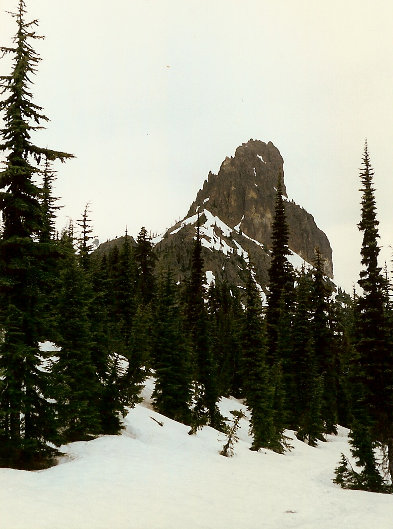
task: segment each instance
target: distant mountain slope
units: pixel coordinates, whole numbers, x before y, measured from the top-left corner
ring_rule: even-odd
[[[283,174],[283,160],[278,150],[271,142],[266,143],[256,140],[251,140],[237,148],[234,156],[224,160],[217,175],[210,173],[189,209],[186,217],[171,228],[157,242],[157,250],[159,257],[159,265],[162,269],[170,266],[180,280],[186,275],[189,269],[192,247],[198,212],[200,216],[202,241],[207,277],[225,279],[231,283],[240,286],[244,284],[245,259],[250,258],[255,267],[256,279],[264,291],[268,282],[268,269],[270,264],[271,228],[274,211],[277,179],[279,174]],[[327,236],[317,226],[313,217],[297,204],[286,199],[286,211],[290,232],[289,248],[296,254],[292,257],[298,265],[302,260],[313,263],[315,247],[319,247],[321,253],[325,260],[325,272],[329,277],[333,277],[332,252]],[[284,183],[284,193],[287,197]]]

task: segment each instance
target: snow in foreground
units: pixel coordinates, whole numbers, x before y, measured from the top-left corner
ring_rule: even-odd
[[[243,418],[234,457],[228,458],[218,455],[224,440],[223,435],[207,426],[195,436],[187,436],[188,428],[156,413],[149,408],[150,381],[144,391],[146,401],[129,412],[125,420],[126,429],[121,436],[104,436],[89,442],[73,443],[63,448],[65,456],[56,467],[34,473],[0,468],[0,529],[283,529],[288,528],[311,529],[391,529],[393,522],[393,496],[343,490],[332,483],[333,472],[342,452],[349,453],[345,429],[340,429],[338,437],[330,436],[327,442],[313,449],[293,438],[293,451],[282,456],[268,451],[256,453],[249,450],[248,422]],[[221,410],[227,417],[232,409],[245,409],[237,400],[222,399]],[[164,423],[162,428],[153,418]]]

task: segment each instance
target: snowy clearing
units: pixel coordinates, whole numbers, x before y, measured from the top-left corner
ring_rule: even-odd
[[[338,436],[329,436],[328,441],[312,448],[294,439],[291,431],[293,450],[283,456],[267,451],[256,453],[249,450],[248,420],[242,418],[234,458],[219,456],[225,436],[207,426],[195,436],[188,435],[189,428],[152,411],[149,398],[153,382],[149,380],[143,392],[145,400],[126,416],[124,433],[119,436],[103,436],[92,441],[74,443],[62,448],[65,455],[56,467],[36,472],[0,469],[0,529],[287,529],[391,529],[393,517],[393,498],[389,495],[343,490],[332,483],[333,472],[342,452],[349,454],[345,429],[340,428]],[[233,399],[222,399],[220,406],[223,414],[229,418],[231,410],[245,408],[240,402]],[[151,418],[164,422],[162,427]]]

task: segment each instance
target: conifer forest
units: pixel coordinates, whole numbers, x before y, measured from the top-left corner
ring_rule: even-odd
[[[24,0],[20,0],[14,13],[15,35],[12,44],[1,47],[2,56],[12,60],[9,74],[1,76],[0,185],[1,233],[0,242],[0,467],[36,471],[56,465],[63,445],[122,433],[124,416],[141,401],[141,391],[148,376],[156,379],[152,399],[154,411],[188,426],[191,437],[207,425],[228,436],[224,456],[236,450],[236,426],[243,415],[234,413],[232,429],[218,407],[221,398],[230,396],[245,403],[250,417],[251,451],[267,449],[286,455],[292,448],[285,430],[295,430],[297,439],[313,447],[337,433],[338,425],[348,428],[354,468],[344,454],[332,470],[334,482],[344,488],[391,493],[393,473],[393,311],[389,273],[379,265],[379,230],[373,168],[367,143],[360,147],[359,202],[359,217],[361,273],[354,292],[346,293],[324,274],[324,259],[317,247],[313,264],[297,269],[289,262],[289,232],[284,205],[281,174],[277,174],[268,292],[263,303],[251,260],[247,261],[247,279],[243,288],[221,279],[207,285],[198,217],[187,277],[178,282],[175,270],[160,267],[151,235],[144,226],[135,239],[126,233],[103,251],[93,245],[94,223],[88,203],[78,219],[59,230],[55,221],[62,202],[54,194],[54,182],[62,177],[62,165],[78,155],[39,144],[40,130],[49,120],[33,96],[33,87],[40,60],[33,45],[40,37],[36,20],[30,21]],[[57,345],[54,353],[41,348],[45,341]]]

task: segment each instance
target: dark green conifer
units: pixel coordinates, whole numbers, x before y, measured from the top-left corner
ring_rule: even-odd
[[[111,290],[108,297],[111,301],[110,315],[111,337],[111,346],[113,351],[124,358],[128,364],[124,376],[119,380],[121,393],[128,406],[134,406],[139,400],[141,385],[147,375],[151,345],[151,335],[152,319],[150,306],[144,306],[141,302],[138,306],[137,291],[137,277],[136,266],[131,238],[126,231],[123,243],[119,253],[115,248],[110,254],[108,259],[109,275],[109,280],[108,284]]]
[[[212,283],[209,288],[208,295],[209,329],[209,333],[210,345],[214,359],[214,362],[217,367],[217,382],[219,394],[226,396],[232,395],[239,398],[241,395],[241,376],[240,372],[241,352],[241,322],[243,313],[238,293],[236,288],[230,288],[228,284],[224,281],[216,284]]]
[[[308,442],[311,446],[315,446],[318,439],[323,439],[324,426],[321,411],[322,402],[323,380],[318,371],[318,365],[316,357],[312,328],[312,276],[303,269],[300,273],[297,281],[296,296],[292,336],[293,347],[292,352],[293,356],[292,367],[293,371],[296,375],[296,395],[293,395],[295,420],[298,426],[298,438]]]
[[[334,300],[330,305],[329,315],[333,337],[333,341],[334,355],[336,359],[336,391],[337,413],[337,423],[341,425],[350,428],[352,414],[351,407],[351,396],[352,366],[356,364],[353,340],[353,313],[354,309],[351,297],[339,288]]]
[[[125,369],[120,357],[113,348],[112,331],[110,315],[109,292],[110,288],[106,254],[100,259],[95,260],[91,276],[91,284],[92,296],[89,313],[90,327],[92,339],[91,356],[100,385],[99,415],[100,419],[100,432],[106,434],[118,434],[121,429],[121,416],[125,416],[125,407],[128,403],[124,389]]]
[[[91,297],[89,281],[84,270],[75,253],[72,242],[65,233],[62,239],[64,264],[61,274],[61,287],[58,304],[59,316],[59,338],[57,343],[61,348],[59,359],[54,365],[53,369],[56,385],[55,397],[59,406],[58,415],[59,428],[65,442],[86,439],[93,435],[100,433],[100,419],[99,415],[101,392],[101,388],[92,356],[93,341],[89,316]]]
[[[137,305],[136,296],[136,266],[130,237],[126,231],[123,244],[120,251],[117,278],[115,285],[114,283],[115,291],[116,315],[119,325],[121,344],[122,350],[117,351],[127,357],[127,351],[129,347],[131,338],[132,323],[136,310]]]
[[[283,198],[282,181],[282,176],[278,177],[274,217],[272,227],[272,238],[271,265],[269,269],[269,290],[267,298],[268,304],[266,314],[267,346],[268,346],[267,357],[270,364],[272,364],[277,360],[282,360],[278,357],[277,348],[277,344],[279,340],[278,329],[282,311],[290,311],[291,306],[293,299],[293,268],[286,257],[292,254],[288,246],[289,236],[289,231],[285,211],[285,206]]]
[[[371,440],[379,441],[390,447],[389,462],[389,470],[393,476],[393,453],[392,449],[393,429],[393,368],[392,345],[390,341],[390,334],[387,327],[385,285],[381,267],[378,266],[378,257],[380,250],[378,243],[379,233],[376,212],[375,190],[373,186],[373,172],[366,143],[364,151],[362,167],[360,175],[362,185],[361,220],[358,226],[363,233],[363,238],[361,250],[361,262],[363,267],[360,273],[359,284],[363,291],[358,300],[357,329],[357,339],[356,348],[359,354],[359,382],[364,386],[364,409],[354,408],[355,419],[358,424],[371,428]],[[369,420],[363,420],[367,415]]]
[[[89,204],[86,204],[81,219],[77,220],[77,223],[80,229],[80,236],[78,242],[79,257],[82,267],[86,272],[90,271],[91,263],[91,254],[93,250],[92,240],[93,236],[92,235],[93,231],[89,214]]]
[[[274,387],[271,380],[269,367],[266,362],[266,346],[263,321],[261,300],[250,270],[249,271],[246,286],[246,293],[244,323],[242,338],[242,363],[244,390],[247,406],[251,414],[250,423],[250,430],[253,437],[252,450],[258,450],[262,448],[275,448],[283,432],[277,432],[274,421]]]
[[[139,304],[137,308],[136,312],[133,318],[130,340],[127,356],[129,362],[126,377],[126,382],[128,387],[129,397],[129,407],[140,400],[138,398],[142,385],[148,374],[151,363],[151,356],[153,340],[152,336],[153,322],[153,315],[150,305]]]
[[[154,251],[151,239],[147,232],[146,228],[142,227],[138,235],[134,251],[134,255],[136,268],[136,284],[138,300],[141,303],[146,306],[152,301],[155,290],[155,278],[154,273],[156,260],[157,258]]]
[[[41,194],[42,224],[39,236],[40,242],[47,243],[56,239],[56,213],[62,206],[56,205],[58,198],[53,196],[53,185],[55,178],[55,172],[51,167],[51,165],[48,159],[46,159],[43,174],[43,182]]]
[[[205,278],[200,233],[199,216],[198,220],[192,255],[190,275],[186,290],[186,317],[192,351],[192,357],[194,376],[197,386],[196,408],[195,413],[197,417],[206,412],[209,423],[212,427],[221,428],[223,424],[222,419],[217,406],[218,394],[216,371],[211,350],[209,346],[208,323],[208,316],[205,304]]]
[[[111,337],[110,318],[109,314],[110,308],[108,298],[109,284],[109,277],[107,261],[107,257],[105,254],[100,258],[95,259],[91,272],[91,290],[92,296],[89,313],[89,317],[91,324],[91,330],[93,339],[91,355],[100,381],[104,381],[107,369],[108,357],[112,349]]]
[[[40,263],[41,270],[39,276],[40,281],[39,288],[41,294],[42,304],[41,310],[44,317],[43,326],[43,337],[49,341],[56,342],[57,338],[56,331],[57,326],[56,321],[58,312],[57,307],[57,294],[60,288],[59,279],[59,268],[61,265],[61,254],[59,242],[55,227],[56,219],[56,212],[61,208],[57,204],[58,198],[53,196],[53,183],[55,179],[55,172],[51,167],[50,161],[46,159],[43,171],[43,183],[40,201],[42,212],[42,225],[39,234],[39,240],[43,249],[43,253]]]
[[[337,388],[338,384],[337,363],[335,344],[335,339],[330,325],[329,316],[329,301],[332,291],[330,284],[324,279],[324,262],[320,253],[319,248],[315,249],[315,259],[313,271],[312,306],[312,322],[313,342],[318,374],[323,382],[322,394],[321,411],[325,425],[325,433],[330,434],[337,433]]]
[[[41,161],[58,159],[64,161],[72,155],[40,147],[31,142],[31,134],[41,128],[41,123],[48,120],[39,106],[35,104],[30,90],[31,80],[40,59],[30,44],[31,40],[41,38],[34,31],[37,21],[26,22],[25,0],[19,0],[17,11],[11,14],[16,19],[17,29],[13,46],[0,48],[2,54],[11,55],[13,60],[11,74],[0,76],[0,88],[3,99],[0,103],[0,111],[3,115],[3,123],[0,133],[0,150],[6,157],[4,169],[0,173],[0,203],[3,225],[2,237],[0,241],[0,294],[1,300],[0,323],[3,330],[3,339],[0,349],[0,369],[3,378],[0,390],[0,408],[1,454],[2,464],[24,467],[37,465],[53,452],[47,443],[56,441],[56,433],[53,426],[51,405],[48,401],[49,388],[48,374],[40,369],[41,360],[38,344],[42,337],[43,318],[40,289],[41,261],[46,249],[38,238],[43,229],[43,212],[40,202],[43,190],[35,183]]]
[[[157,411],[175,420],[186,423],[190,422],[191,390],[191,372],[190,351],[184,331],[184,325],[171,272],[167,271],[166,275],[161,277],[159,284],[155,314],[154,340],[156,384],[153,396],[154,406]]]
[[[352,412],[353,416],[350,437],[353,454],[362,468],[359,489],[376,490],[382,486],[382,480],[376,465],[374,450],[377,443],[383,443],[388,449],[388,469],[392,478],[393,472],[393,396],[391,390],[393,386],[393,371],[392,344],[387,324],[385,284],[382,271],[378,264],[379,248],[378,244],[379,232],[376,211],[375,190],[373,186],[373,172],[366,143],[365,145],[360,176],[362,186],[361,217],[358,227],[363,234],[361,253],[362,268],[358,282],[363,292],[358,298],[355,307],[355,331],[356,363],[353,369],[352,392]]]

